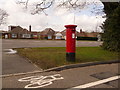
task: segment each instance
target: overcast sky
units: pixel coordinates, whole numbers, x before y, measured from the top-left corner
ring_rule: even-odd
[[[0,26],[0,30],[8,30],[8,25],[18,25],[24,28],[27,28],[28,30],[28,26],[31,25],[32,27],[32,31],[41,31],[45,29],[46,28],[51,28],[55,30],[56,31],[61,31],[65,29],[64,25],[73,24],[79,25],[77,27],[77,31],[79,31],[79,29],[83,29],[85,31],[96,31],[96,27],[98,31],[101,31],[99,27],[98,26],[102,24],[105,19],[106,18],[102,18],[103,13],[98,14],[100,15],[90,12],[92,11],[94,12],[102,10],[104,6],[103,5],[99,0],[98,1],[97,6],[93,5],[93,4],[88,6],[82,10],[77,11],[79,10],[73,11],[75,10],[68,11],[64,8],[59,8],[59,9],[54,8],[55,6],[55,5],[50,8],[44,11],[48,14],[47,16],[43,13],[39,14],[31,15],[29,11],[31,10],[30,5],[35,2],[40,0],[30,0],[29,5],[28,3],[29,7],[30,10],[26,11],[23,8],[23,6],[17,4],[14,2],[18,0],[0,0],[0,8],[4,9],[9,15],[7,19],[7,24],[5,25]],[[75,17],[75,21],[74,23],[74,19]],[[94,7],[95,9],[95,10],[93,9]]]

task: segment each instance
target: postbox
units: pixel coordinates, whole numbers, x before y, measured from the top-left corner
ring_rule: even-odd
[[[66,60],[69,61],[73,61],[74,62],[75,61],[75,57],[76,43],[76,29],[77,25],[65,25],[66,29]]]

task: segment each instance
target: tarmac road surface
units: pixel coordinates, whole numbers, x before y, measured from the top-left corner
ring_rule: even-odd
[[[3,39],[2,41],[3,49],[6,48],[4,49],[9,48],[7,49],[11,48],[15,48],[30,47],[65,47],[65,45],[66,41],[62,40],[27,40],[21,39],[23,40],[19,39],[13,39],[15,40],[11,39],[12,40],[7,39]],[[99,46],[103,43],[102,42],[94,41],[76,41],[76,46],[79,47],[84,47],[89,46],[94,47],[95,46]]]
[[[90,87],[87,88],[91,88],[118,88],[119,84],[118,85],[118,81],[120,81],[120,73],[118,71],[118,63],[114,64],[105,64],[92,66],[76,68],[72,69],[69,69],[61,71],[55,72],[55,71],[39,73],[34,74],[30,74],[15,76],[11,76],[2,78],[3,82],[3,88],[35,88],[61,88],[73,90],[71,88],[77,87],[83,85],[88,86],[89,83],[89,85]],[[96,85],[90,86],[91,84],[93,84],[98,81],[100,82]],[[108,80],[109,81],[105,83],[106,80]],[[117,75],[117,80],[116,78]],[[118,77],[119,75],[119,79]],[[86,88],[88,87],[84,87]],[[104,83],[101,83],[102,82]]]

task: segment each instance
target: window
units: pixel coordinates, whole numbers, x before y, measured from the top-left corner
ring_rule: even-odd
[[[50,35],[48,35],[48,39],[52,39],[52,36]]]
[[[6,35],[5,33],[5,39],[9,38],[8,37],[7,33]]]
[[[56,39],[61,39],[61,36],[56,36],[55,40]]]
[[[12,34],[12,38],[17,38],[17,34]]]
[[[23,33],[22,38],[31,38],[31,35],[29,34],[24,34]]]
[[[33,35],[33,37],[37,38],[38,36],[37,35]]]

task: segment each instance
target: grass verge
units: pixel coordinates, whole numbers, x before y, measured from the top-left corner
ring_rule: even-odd
[[[76,50],[76,61],[74,62],[70,62],[66,61],[66,56],[65,47],[42,47],[38,48],[25,48],[17,49],[19,55],[20,55],[31,60],[31,62],[35,64],[39,67],[43,69],[46,69],[55,67],[63,65],[71,64],[80,63],[88,62],[101,61],[112,60],[116,60],[118,59],[117,52],[112,52],[104,50],[100,47],[77,47]]]

